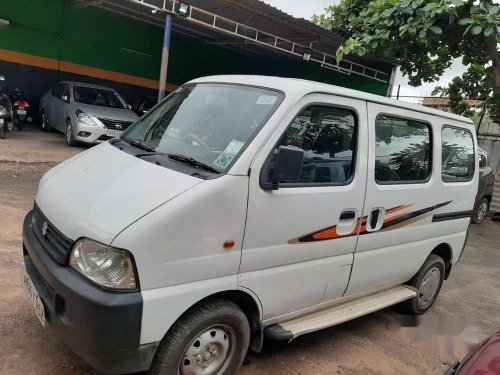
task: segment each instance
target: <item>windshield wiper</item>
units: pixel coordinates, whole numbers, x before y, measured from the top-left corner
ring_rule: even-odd
[[[151,152],[156,153],[156,149],[155,148],[148,145],[143,141],[135,139],[123,139],[122,137],[122,141],[139,148],[143,150]]]
[[[173,154],[167,154],[168,158],[169,158],[176,161],[190,165],[207,170],[208,171],[218,174],[222,173],[221,172],[215,168],[211,166],[197,160],[183,155]]]

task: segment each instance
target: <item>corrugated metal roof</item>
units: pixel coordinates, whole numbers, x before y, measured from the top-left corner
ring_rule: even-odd
[[[185,2],[193,6],[248,26],[276,36],[306,45],[312,44],[313,50],[328,54],[335,55],[337,48],[343,43],[343,38],[304,19],[296,18],[278,9],[259,0],[185,0]],[[204,42],[223,45],[229,48],[255,53],[265,54],[270,57],[282,55],[284,53],[253,42],[222,33],[216,30],[211,30],[181,17],[175,17],[173,23],[174,31],[181,32],[202,39]],[[164,25],[164,14],[160,12],[153,12],[151,6],[168,9],[171,0],[130,0],[102,0],[98,1],[88,0],[76,0],[77,4],[98,6],[102,8],[160,26]],[[345,59],[370,68],[383,71],[390,75],[394,63],[384,58],[378,56],[368,55],[362,57],[350,55]]]

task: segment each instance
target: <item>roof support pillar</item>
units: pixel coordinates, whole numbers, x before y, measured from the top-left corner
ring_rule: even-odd
[[[398,70],[398,66],[393,66],[389,81],[388,89],[387,94],[386,96],[390,98],[392,95],[392,93],[394,86],[396,78],[396,75]],[[399,89],[398,91],[398,97],[399,95]]]
[[[163,46],[161,62],[161,66],[159,84],[158,101],[161,101],[165,96],[165,91],[168,69],[169,53],[171,36],[172,22],[172,14],[167,14],[165,18],[165,25],[163,42]]]

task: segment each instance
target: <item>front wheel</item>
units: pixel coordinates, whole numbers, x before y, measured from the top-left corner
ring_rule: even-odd
[[[487,198],[483,197],[475,208],[472,214],[472,222],[476,224],[480,224],[483,222],[487,215],[489,208],[489,201]]]
[[[240,308],[232,302],[223,299],[203,304],[189,312],[175,323],[161,342],[150,370],[150,374],[175,375],[234,375],[244,360],[250,341],[250,328],[246,316]]]
[[[68,120],[66,126],[66,140],[68,145],[70,146],[74,146],[78,143],[77,142],[74,137],[73,129],[71,123],[72,122]]]
[[[49,132],[51,129],[51,127],[48,122],[47,118],[44,111],[43,113],[42,111],[41,118],[41,125],[42,131],[47,132]]]
[[[429,256],[415,276],[412,278],[408,284],[417,290],[417,296],[407,301],[403,302],[402,307],[404,312],[416,315],[424,314],[434,303],[441,289],[444,280],[445,270],[445,264],[442,258],[434,254],[430,254]]]

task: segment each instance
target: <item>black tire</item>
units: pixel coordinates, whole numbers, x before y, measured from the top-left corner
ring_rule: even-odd
[[[50,132],[51,131],[51,127],[48,122],[48,121],[44,112],[42,110],[41,117],[41,127],[42,131],[46,132]]]
[[[487,198],[483,197],[475,207],[471,217],[473,223],[477,224],[481,224],[484,220],[485,219],[489,209],[489,201]]]
[[[181,366],[212,366],[217,375],[232,375],[239,369],[246,355],[250,340],[250,329],[247,317],[237,305],[227,300],[215,300],[196,307],[184,315],[173,325],[159,345],[154,359],[148,374],[177,375],[182,374]],[[206,340],[208,336],[215,340],[221,340],[223,345],[228,342],[226,352],[228,356],[216,357],[225,351],[219,347],[219,352],[212,350],[215,345]],[[196,348],[200,348],[198,356],[188,355],[189,351],[196,353]],[[207,352],[216,353],[206,361]],[[217,360],[224,362],[218,364]],[[206,345],[200,344],[203,341]]]
[[[402,311],[409,314],[418,315],[422,314],[431,308],[438,296],[444,280],[445,270],[445,264],[442,258],[434,254],[430,254],[418,272],[407,284],[417,290],[417,296],[409,300],[402,303],[401,306]],[[436,271],[438,274],[437,288],[435,288],[431,298],[430,299],[428,293],[424,293],[424,289],[423,282],[427,275],[432,272],[432,274],[428,277],[436,278]],[[423,294],[427,294],[426,298]]]
[[[66,123],[66,134],[65,132],[66,140],[68,146],[76,146],[78,142],[75,140],[72,125],[70,120],[67,120]]]

